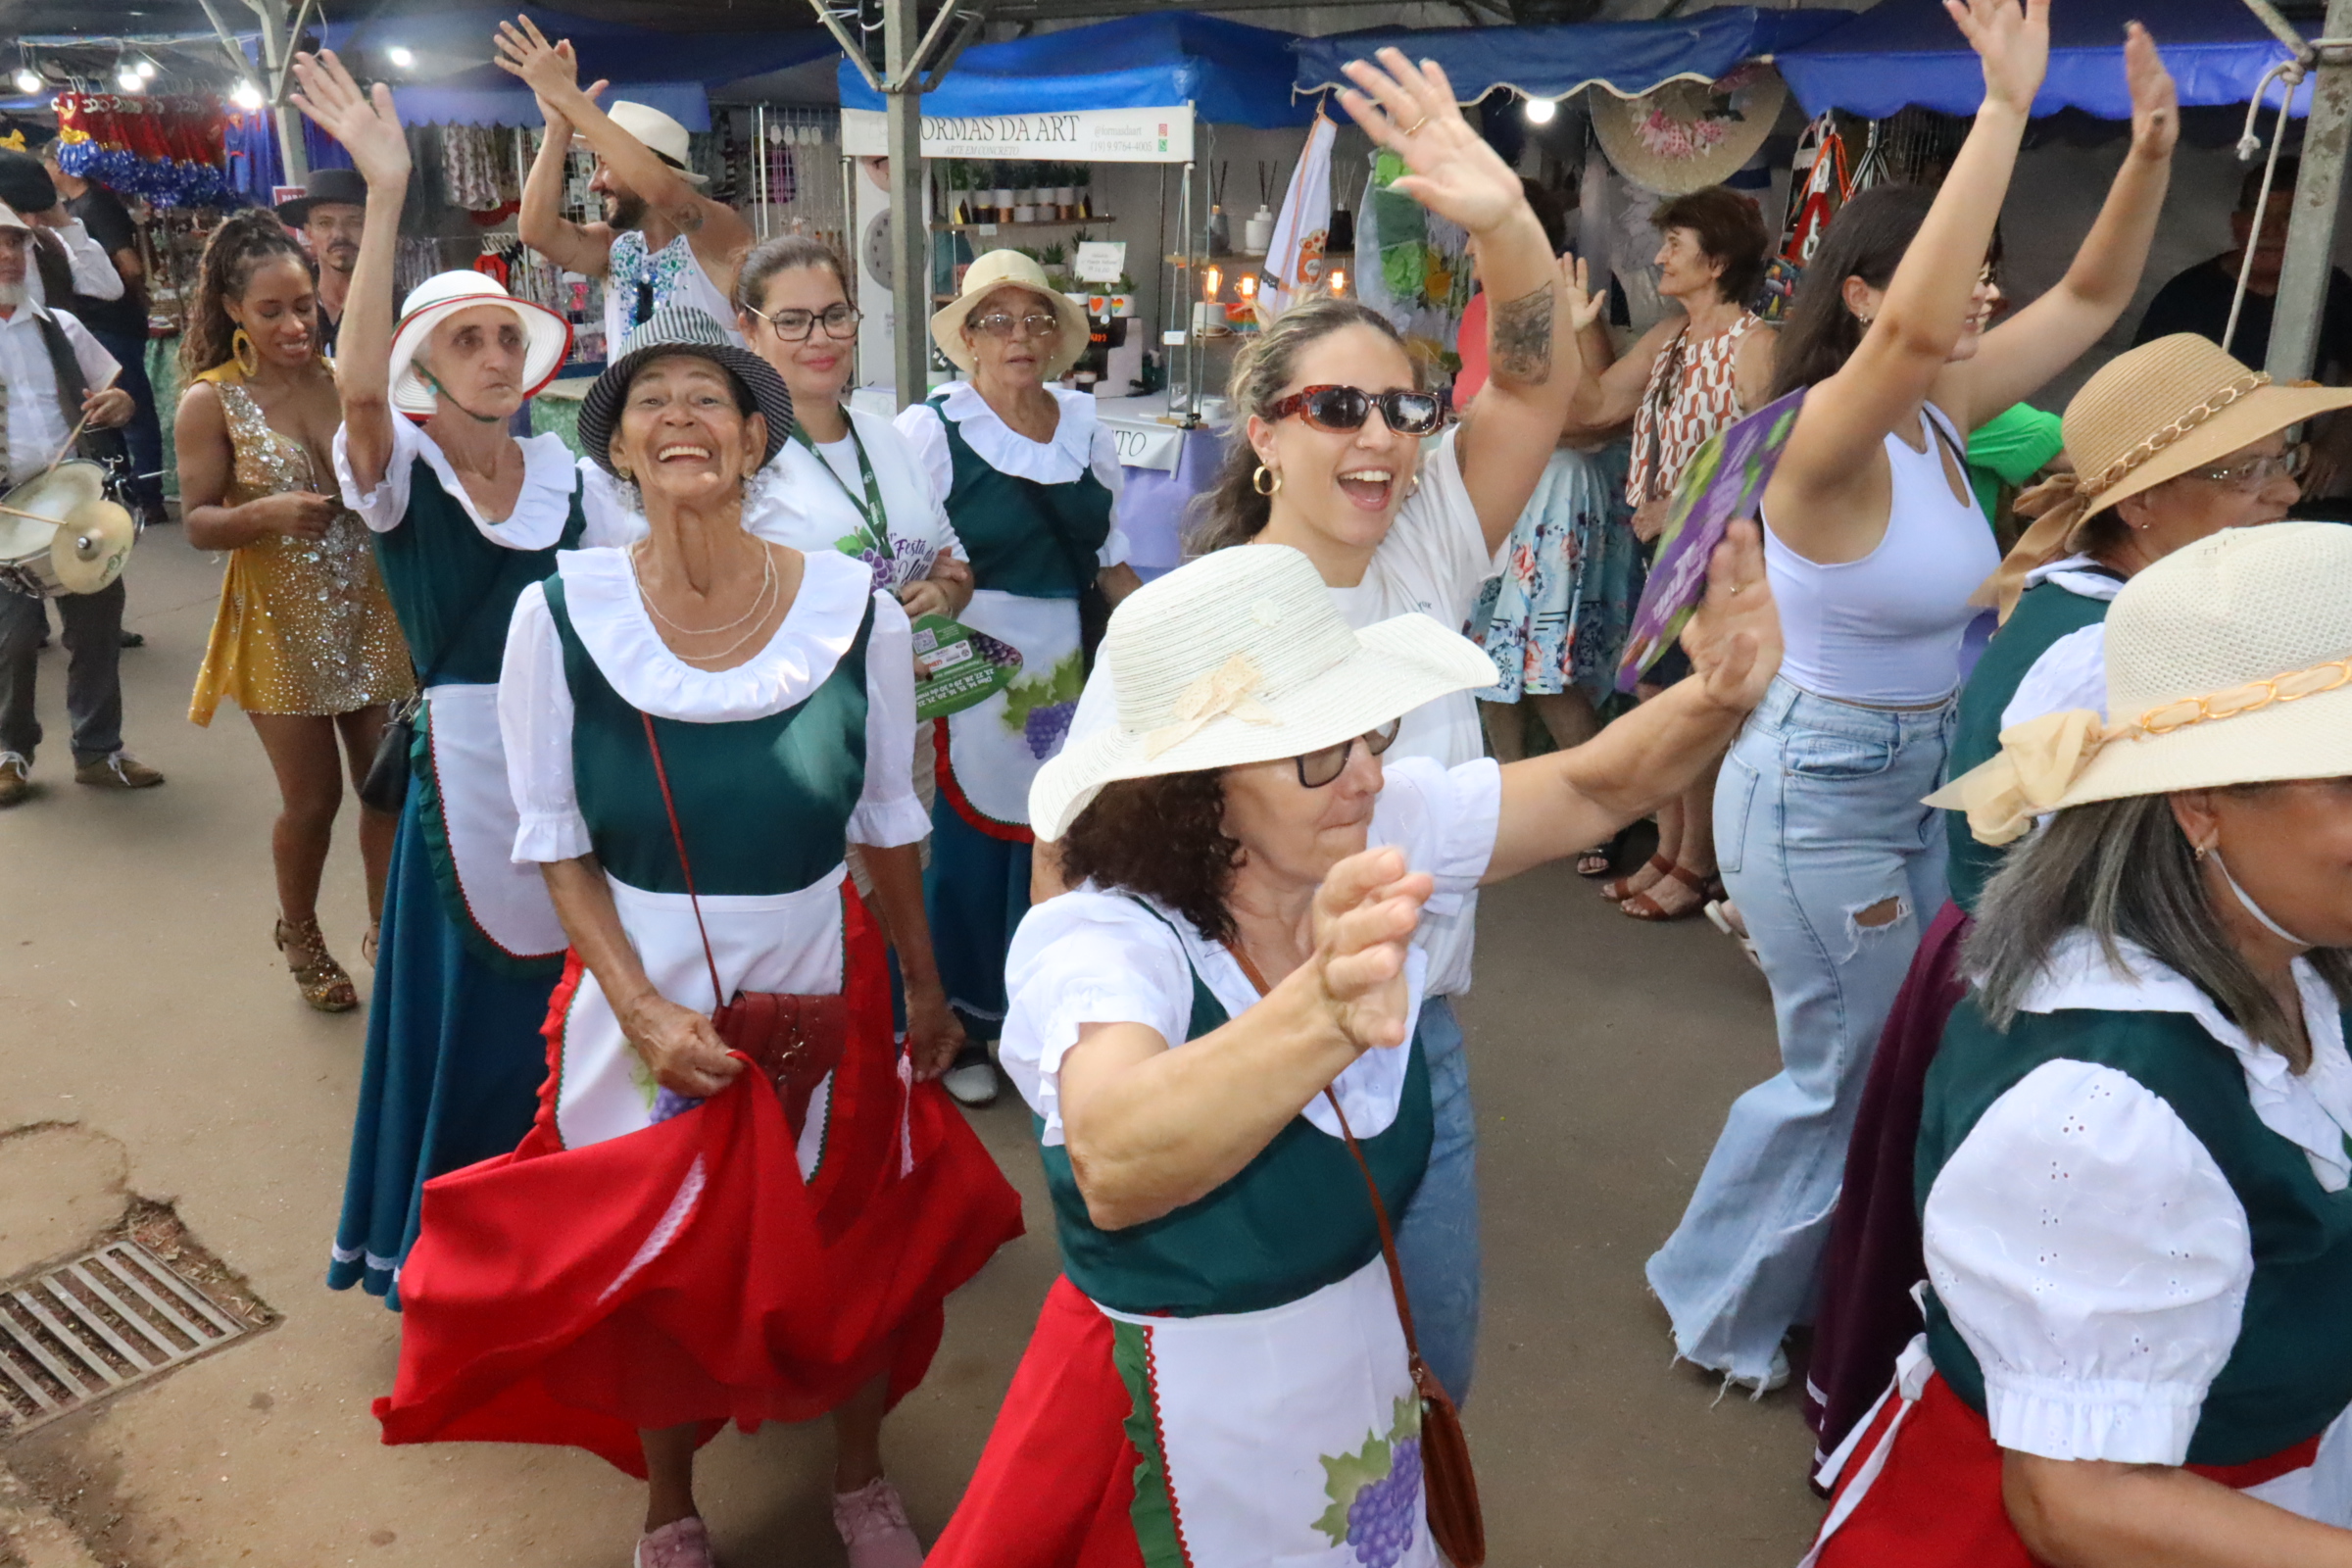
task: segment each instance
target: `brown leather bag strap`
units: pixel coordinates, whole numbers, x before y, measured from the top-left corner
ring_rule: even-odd
[[[1339,1122],[1346,1146],[1365,1180],[1409,1357],[1419,1360],[1417,1338],[1389,1215],[1369,1164],[1333,1091],[1327,1086],[1322,1093]],[[1270,989],[1262,974],[1238,944],[1227,944],[1227,949],[1247,978],[1262,998]]]
[[[713,989],[713,1007],[723,1007],[728,1001],[721,987],[712,949],[699,905],[683,836],[651,714],[640,710],[640,715],[651,754],[661,794],[705,953]]]

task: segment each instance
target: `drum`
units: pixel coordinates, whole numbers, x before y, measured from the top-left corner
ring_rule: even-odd
[[[128,512],[105,495],[106,470],[100,464],[72,459],[0,496],[0,588],[41,597],[101,592],[121,575],[138,531]]]

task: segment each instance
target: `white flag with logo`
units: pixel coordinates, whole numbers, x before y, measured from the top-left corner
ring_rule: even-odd
[[[1335,122],[1318,113],[1289,186],[1268,250],[1259,301],[1260,316],[1268,319],[1320,285],[1325,275],[1325,253],[1332,213],[1331,163],[1336,134]]]

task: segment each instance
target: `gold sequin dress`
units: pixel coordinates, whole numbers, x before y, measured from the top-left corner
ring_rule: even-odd
[[[190,718],[208,725],[221,698],[228,698],[249,713],[332,715],[406,699],[415,691],[409,652],[379,575],[366,524],[346,507],[318,540],[277,534],[229,551],[217,616],[191,702]],[[336,495],[333,475],[318,475],[304,445],[271,428],[232,363],[196,377],[214,385],[224,410],[233,455],[232,475],[221,505],[238,506],[268,495],[302,490]]]

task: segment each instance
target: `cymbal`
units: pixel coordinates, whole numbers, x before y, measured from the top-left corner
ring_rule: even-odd
[[[119,504],[103,499],[75,508],[55,532],[49,557],[64,591],[76,594],[99,593],[121,575],[138,532],[130,514]]]

